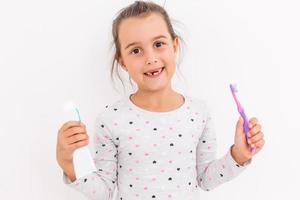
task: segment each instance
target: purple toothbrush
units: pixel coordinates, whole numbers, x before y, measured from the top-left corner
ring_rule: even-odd
[[[247,144],[250,136],[249,133],[250,129],[249,128],[249,124],[248,119],[246,115],[243,107],[238,100],[235,93],[237,93],[237,86],[232,84],[230,84],[230,86],[231,92],[236,103],[238,110],[238,111],[243,119],[244,120],[243,127],[244,132],[246,135]],[[251,149],[252,155],[256,150],[256,148],[255,147],[251,147]]]

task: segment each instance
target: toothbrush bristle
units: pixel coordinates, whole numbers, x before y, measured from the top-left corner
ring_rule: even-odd
[[[76,104],[72,101],[68,101],[70,102],[66,102],[64,106],[64,110],[66,111],[71,110],[76,108]]]
[[[235,84],[230,84],[231,91],[234,92],[238,92],[237,87],[237,85]]]

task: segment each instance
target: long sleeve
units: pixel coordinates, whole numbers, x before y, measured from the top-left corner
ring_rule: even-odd
[[[67,185],[85,195],[88,199],[95,200],[112,200],[115,188],[117,176],[117,152],[115,144],[114,144],[111,132],[107,126],[101,118],[101,115],[98,115],[96,122],[95,131],[93,143],[95,151],[93,154],[94,161],[97,169],[97,171],[75,180],[74,182],[71,182],[64,172],[63,175],[63,182]]]
[[[251,162],[251,160],[247,161],[243,166],[239,165],[233,158],[231,154],[232,145],[229,149],[225,155],[219,159],[216,158],[217,143],[216,138],[216,134],[214,128],[214,124],[208,108],[206,105],[204,111],[205,114],[203,131],[200,137],[198,142],[196,155],[197,169],[197,178],[198,184],[200,188],[206,191],[210,191],[223,183],[231,180],[235,177],[239,175]]]

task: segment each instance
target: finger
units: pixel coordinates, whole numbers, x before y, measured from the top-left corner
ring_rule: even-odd
[[[82,123],[78,121],[69,121],[65,123],[64,123],[60,129],[60,131],[64,132],[65,131],[70,128],[74,127],[83,126],[85,127],[86,126]]]
[[[264,136],[262,132],[260,132],[255,135],[249,138],[249,142],[253,144],[254,144],[258,141],[262,139]]]
[[[89,139],[85,140],[84,140],[71,144],[70,147],[71,150],[74,150],[81,147],[88,145],[89,141]]]
[[[249,126],[250,128],[254,126],[258,121],[258,119],[254,117],[250,119],[249,122]]]
[[[66,131],[62,133],[64,133],[64,137],[67,137],[68,138],[76,134],[82,133],[86,133],[86,128],[82,127],[73,127],[69,129]]]
[[[258,141],[254,144],[255,146],[255,147],[260,149],[264,146],[265,142],[265,141],[266,140],[262,139]]]
[[[240,116],[236,124],[236,129],[237,131],[242,133],[243,131],[243,118],[241,117]]]
[[[69,138],[67,138],[67,144],[70,145],[71,145],[77,142],[85,140],[89,138],[90,137],[86,134],[79,133],[79,134],[74,135]]]
[[[260,124],[256,124],[255,126],[250,129],[250,136],[254,136],[255,135],[261,131],[262,127]]]

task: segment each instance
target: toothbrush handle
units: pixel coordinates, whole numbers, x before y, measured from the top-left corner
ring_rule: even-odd
[[[249,126],[248,119],[246,115],[245,114],[244,110],[240,112],[240,114],[244,121],[243,126],[244,131],[246,134],[247,138],[249,138],[249,130],[250,132]]]
[[[246,135],[246,139],[248,144],[248,140],[250,136],[249,133],[250,132],[248,119],[243,109],[240,113],[240,114],[244,121],[243,126],[244,132]],[[251,147],[251,151],[253,154],[256,150],[256,149],[255,147]]]

